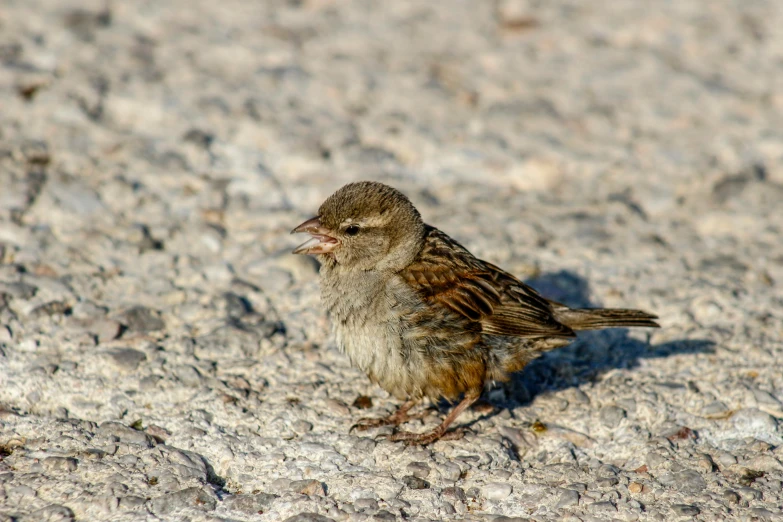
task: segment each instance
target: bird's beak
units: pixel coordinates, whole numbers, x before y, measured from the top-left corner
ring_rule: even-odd
[[[297,247],[292,253],[297,254],[326,254],[330,252],[340,244],[337,239],[328,235],[331,231],[324,227],[321,222],[319,217],[315,217],[306,221],[293,229],[291,233],[307,233],[312,236],[309,240]]]

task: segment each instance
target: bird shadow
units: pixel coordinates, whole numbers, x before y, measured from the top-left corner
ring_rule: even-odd
[[[654,330],[645,328],[646,340],[630,337],[627,327],[602,330],[580,332],[577,339],[569,345],[543,354],[531,362],[521,371],[514,374],[506,387],[506,398],[500,406],[510,408],[528,405],[539,395],[563,390],[599,380],[601,376],[613,369],[630,369],[638,367],[642,359],[660,358],[681,354],[714,353],[714,342],[707,340],[685,339],[656,344],[650,342]],[[544,296],[574,308],[600,308],[598,304],[591,301],[588,281],[576,274],[566,270],[542,275],[525,281]],[[674,386],[678,383],[668,383]]]

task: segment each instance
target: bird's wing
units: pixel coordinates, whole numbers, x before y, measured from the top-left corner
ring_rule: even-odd
[[[483,334],[525,337],[574,337],[574,331],[557,321],[548,302],[533,289],[499,268],[475,257],[457,242],[444,233],[428,226],[425,245],[415,260],[401,274],[404,279],[430,305],[444,307],[469,320],[480,324]]]

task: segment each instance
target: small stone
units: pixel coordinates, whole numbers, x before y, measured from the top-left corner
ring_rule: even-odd
[[[284,522],[337,522],[332,518],[326,517],[317,513],[301,513],[297,514],[282,521]]]
[[[751,469],[771,473],[783,471],[783,464],[776,458],[770,455],[759,455],[748,460],[744,465]]]
[[[171,432],[159,426],[152,424],[147,427],[146,432],[153,437],[162,441],[164,441],[171,436]]]
[[[517,451],[522,451],[538,446],[537,436],[528,430],[523,430],[506,426],[501,426],[498,430],[500,434],[511,442],[517,449]]]
[[[487,484],[483,487],[483,491],[484,497],[490,500],[502,500],[508,497],[512,492],[512,486],[508,484],[504,483],[495,482]]]
[[[644,486],[640,483],[636,482],[632,482],[628,485],[628,489],[630,493],[637,494],[642,492],[644,488]]]
[[[451,503],[447,502],[442,502],[440,506],[440,508],[445,514],[449,515],[453,515],[457,512],[455,508]]]
[[[568,489],[576,491],[580,493],[583,493],[587,491],[587,485],[583,483],[573,483],[564,487]]]
[[[143,432],[133,429],[118,422],[108,422],[102,423],[95,434],[107,438],[116,442],[121,442],[129,444],[140,445],[149,448],[153,447],[157,444],[153,437]]]
[[[622,408],[615,406],[607,406],[602,408],[599,415],[601,421],[604,426],[611,429],[617,427],[626,416],[626,412]]]
[[[122,510],[132,510],[138,508],[146,503],[147,499],[143,497],[135,496],[131,495],[126,497],[120,497],[119,500],[118,507]]]
[[[61,505],[50,505],[48,506],[34,511],[25,516],[19,518],[18,522],[71,522],[75,520],[73,511],[69,508]],[[14,518],[13,520],[18,520]]]
[[[77,459],[68,457],[47,457],[42,462],[44,469],[45,469],[51,472],[72,472],[76,470],[78,465]]]
[[[127,326],[128,330],[133,332],[144,333],[157,331],[165,329],[165,324],[157,312],[149,308],[141,306],[137,306],[125,311],[120,317],[120,321]]]
[[[29,140],[21,145],[21,151],[23,156],[28,163],[34,165],[48,165],[51,161],[51,157],[48,145],[45,141],[35,140]]]
[[[670,507],[676,516],[695,516],[700,513],[700,509],[696,507],[691,505],[681,504],[675,504]]]
[[[751,443],[747,445],[747,449],[754,453],[763,453],[771,450],[773,447],[772,445],[765,441],[754,439]]]
[[[4,325],[0,325],[0,343],[10,343],[13,339],[12,332],[10,328]]]
[[[121,332],[122,327],[119,322],[111,319],[102,318],[91,322],[87,327],[88,331],[96,336],[101,343],[111,341],[119,337]]]
[[[767,521],[778,520],[780,520],[781,512],[774,513],[770,510],[763,508],[757,507],[749,510],[752,517]]]
[[[748,487],[740,487],[737,491],[742,498],[746,500],[762,500],[762,492],[754,488]]]
[[[746,436],[767,438],[771,434],[777,431],[778,424],[775,418],[768,414],[755,408],[745,408],[736,412],[731,418],[735,428]]]
[[[304,420],[300,420],[295,422],[292,426],[295,432],[300,433],[306,433],[312,431],[313,427],[313,424]]]
[[[99,306],[90,301],[79,301],[72,307],[72,316],[77,319],[89,320],[98,318],[103,316],[109,311],[106,307]]]
[[[445,498],[453,499],[459,502],[464,503],[466,502],[467,498],[463,489],[459,487],[447,487],[442,490],[442,496],[447,497]]]
[[[720,451],[716,456],[716,458],[721,467],[727,468],[737,463],[737,459],[734,455],[730,453],[725,451]]]
[[[731,490],[725,490],[722,495],[724,499],[728,502],[732,504],[736,504],[739,503],[740,499],[740,495],[736,492]]]
[[[458,465],[451,462],[447,462],[438,466],[437,469],[443,479],[449,481],[455,482],[460,479],[461,473],[461,469]]]
[[[406,476],[402,477],[402,481],[408,488],[414,490],[427,489],[431,486],[427,481],[421,478],[411,475]]]
[[[324,484],[316,480],[298,480],[290,483],[289,487],[291,491],[302,494],[324,496],[326,495],[326,489]]]
[[[684,470],[684,471],[673,473],[667,473],[659,477],[659,482],[664,485],[668,486],[679,491],[687,493],[698,493],[705,489],[706,483],[703,477],[697,472],[693,470]]]
[[[326,405],[329,409],[331,411],[341,416],[346,416],[350,414],[350,410],[346,404],[342,401],[335,399],[326,399]]]
[[[430,473],[430,468],[428,464],[424,462],[420,462],[412,462],[407,465],[407,470],[414,476],[422,479],[427,477]]]
[[[112,361],[118,369],[129,372],[137,369],[141,362],[145,361],[147,357],[145,353],[131,348],[122,348],[109,352]]]
[[[303,512],[286,519],[282,522],[337,522],[333,519],[316,513],[309,512]]]
[[[277,496],[266,493],[257,493],[252,495],[248,494],[233,495],[226,497],[223,501],[223,506],[231,510],[235,510],[250,515],[261,514]]]
[[[215,509],[217,505],[217,501],[214,492],[207,488],[191,487],[182,490],[155,498],[149,501],[149,506],[151,511],[156,514],[169,514],[187,508],[194,508],[203,511],[211,511]]]
[[[556,505],[557,508],[560,509],[576,505],[578,504],[580,496],[578,492],[574,490],[570,489],[563,489],[561,493],[558,501]]]
[[[730,414],[730,410],[723,402],[719,401],[714,401],[704,407],[702,411],[702,415],[707,418],[712,419],[722,419],[727,418]]]
[[[373,499],[369,498],[359,498],[354,503],[354,508],[360,511],[376,511],[379,509],[379,505],[377,501]]]
[[[376,447],[377,443],[374,439],[363,437],[359,438],[353,446],[353,450],[359,455],[371,455]]]
[[[588,511],[592,513],[610,513],[618,511],[616,507],[612,502],[608,501],[602,501],[600,502],[595,502],[587,506]]]
[[[158,383],[164,378],[160,376],[152,374],[154,375],[148,375],[139,380],[139,386],[142,391],[148,391],[152,390],[156,388]]]
[[[62,301],[51,301],[35,307],[29,314],[30,317],[37,318],[59,315],[63,315],[71,311],[71,307],[69,304]]]
[[[197,369],[191,365],[183,364],[184,365],[179,365],[173,368],[173,373],[182,384],[186,386],[195,388],[200,387],[203,379],[201,375]]]
[[[699,459],[697,463],[698,467],[706,472],[710,473],[715,470],[715,465],[712,459],[709,455],[703,454]]]
[[[615,477],[604,477],[596,480],[597,487],[602,488],[611,487],[617,485],[620,481]]]

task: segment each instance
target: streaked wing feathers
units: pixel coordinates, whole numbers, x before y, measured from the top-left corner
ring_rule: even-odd
[[[527,337],[574,337],[574,331],[557,321],[548,302],[531,288],[494,265],[479,260],[458,243],[445,234],[434,228],[428,226],[425,246],[415,261],[400,274],[431,305],[445,307],[470,320],[481,324],[482,332],[488,334]]]

